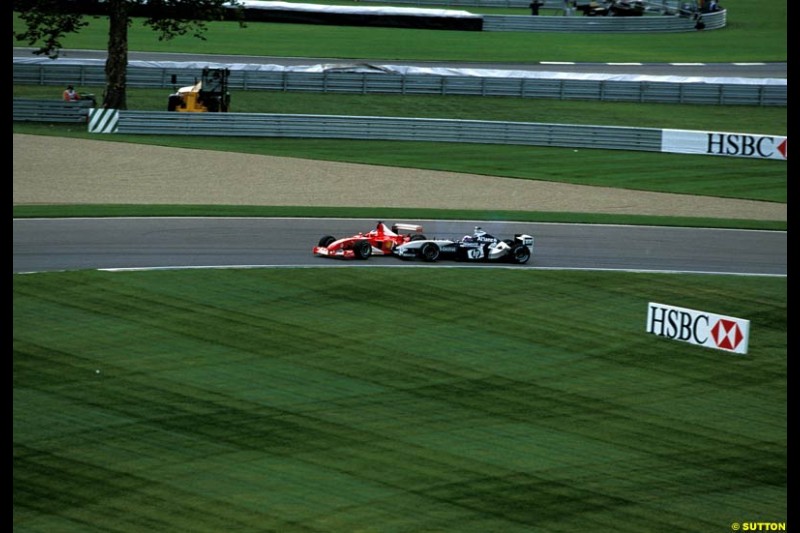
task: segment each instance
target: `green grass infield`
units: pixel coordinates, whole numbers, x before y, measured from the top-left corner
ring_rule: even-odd
[[[88,271],[15,276],[13,287],[13,518],[15,531],[372,532],[677,532],[724,531],[742,521],[787,521],[787,278],[438,268],[326,268],[133,272]],[[750,353],[741,356],[645,334],[647,303],[651,301],[750,319]]]

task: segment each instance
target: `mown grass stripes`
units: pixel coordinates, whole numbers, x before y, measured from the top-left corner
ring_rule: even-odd
[[[722,527],[745,515],[784,519],[786,511],[786,279],[445,269],[325,269],[290,271],[247,270],[134,273],[73,272],[14,277],[14,530],[111,531],[570,531],[587,529],[625,531],[690,531]],[[645,306],[649,298],[752,319],[751,354],[738,356],[645,335]]]

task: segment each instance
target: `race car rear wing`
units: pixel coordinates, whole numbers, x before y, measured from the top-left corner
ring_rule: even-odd
[[[404,223],[396,223],[391,227],[392,231],[396,233],[400,230],[411,232],[423,232],[423,227],[419,225],[410,224]]]

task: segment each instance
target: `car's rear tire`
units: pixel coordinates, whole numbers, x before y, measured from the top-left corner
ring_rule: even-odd
[[[526,246],[521,244],[512,248],[510,255],[511,262],[518,264],[523,264],[528,262],[531,256],[530,249]]]
[[[437,260],[440,254],[440,249],[438,245],[434,243],[430,242],[422,245],[420,252],[420,256],[424,261],[429,262],[433,262]]]
[[[353,249],[355,253],[355,256],[357,259],[364,260],[368,259],[372,253],[372,247],[368,240],[360,240],[355,243]]]
[[[412,241],[416,241],[427,240],[427,238],[425,235],[421,234],[412,234],[409,240]]]
[[[336,241],[336,238],[330,235],[324,235],[319,241],[318,246],[321,247],[327,248],[330,244]]]

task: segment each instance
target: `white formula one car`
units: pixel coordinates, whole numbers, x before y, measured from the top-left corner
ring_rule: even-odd
[[[452,259],[460,261],[505,262],[523,264],[528,262],[533,253],[534,238],[526,234],[515,234],[514,239],[501,240],[485,232],[480,227],[476,226],[472,235],[467,235],[459,240],[437,239],[428,239],[407,242],[396,246],[391,253],[403,259],[411,259],[420,258],[431,263],[440,259]]]

